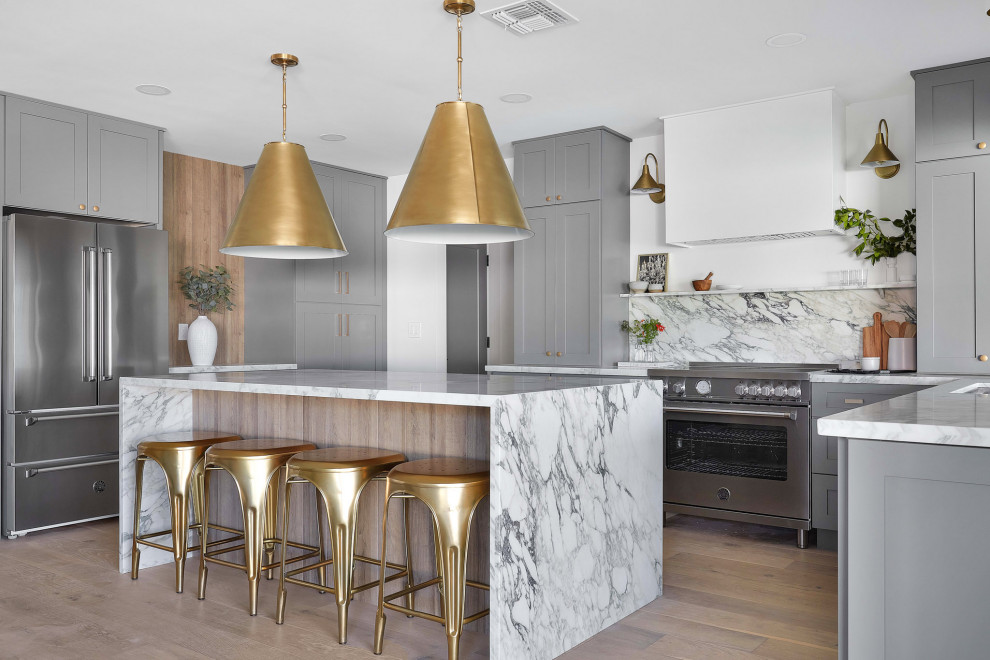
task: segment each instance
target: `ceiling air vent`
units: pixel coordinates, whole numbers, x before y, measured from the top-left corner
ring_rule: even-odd
[[[483,16],[507,29],[523,35],[538,31],[560,27],[578,22],[578,19],[548,0],[524,0],[483,12]]]

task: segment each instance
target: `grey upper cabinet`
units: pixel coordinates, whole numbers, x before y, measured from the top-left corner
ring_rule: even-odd
[[[554,200],[558,203],[570,203],[600,199],[602,190],[601,172],[602,156],[602,130],[593,130],[580,133],[565,135],[555,138],[555,191]]]
[[[88,120],[88,200],[90,212],[101,217],[152,223],[158,223],[160,213],[161,150],[159,144],[160,132],[154,128],[100,116],[90,116]]]
[[[515,182],[535,236],[514,244],[514,362],[518,364],[568,366],[611,366],[628,356],[628,338],[619,328],[628,315],[628,302],[618,296],[629,277],[629,139],[608,129],[600,128],[515,143]]]
[[[514,155],[514,180],[523,208],[595,200],[600,199],[602,191],[602,130],[595,129],[516,143]]]
[[[341,301],[350,304],[383,305],[385,297],[385,181],[378,177],[345,171],[338,178],[338,194],[336,202],[335,219],[340,233],[348,250],[348,256],[333,260],[338,272]]]
[[[555,285],[557,270],[555,256],[557,241],[553,230],[555,211],[553,207],[526,208],[526,215],[535,236],[514,244],[514,292],[515,316],[514,339],[515,361],[521,364],[547,365],[555,363],[554,355],[556,339],[555,320]]]
[[[161,222],[162,131],[156,128],[8,95],[4,123],[4,205],[155,224]]]
[[[514,157],[514,180],[523,208],[551,205],[554,203],[554,189],[556,185],[554,170],[555,149],[553,137],[523,142],[516,147]]]
[[[916,88],[916,158],[918,162],[975,155],[990,154],[990,61],[930,70],[914,72]]]
[[[339,302],[342,288],[338,280],[337,259],[312,259],[296,261],[296,302]],[[341,172],[328,166],[314,164],[314,173],[328,206],[333,213],[343,240],[350,247],[345,232],[341,231],[336,209],[337,199],[336,193]]]
[[[591,366],[601,364],[601,214],[599,203],[585,202],[558,206],[555,213],[553,233],[556,243],[554,264],[556,269],[555,321],[556,333],[555,351],[568,365]]]
[[[87,172],[88,168],[87,153],[88,138],[86,113],[8,95],[6,102],[5,133],[5,205],[85,215],[88,210]]]
[[[982,257],[990,243],[990,159],[972,156],[918,164],[917,169],[918,331],[918,368],[922,371],[959,373],[990,374],[990,305],[986,304],[990,291],[990,261]]]

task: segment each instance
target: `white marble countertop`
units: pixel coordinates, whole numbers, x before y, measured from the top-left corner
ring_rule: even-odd
[[[651,366],[645,364],[639,365],[634,365],[630,363],[623,363],[616,367],[566,367],[547,365],[486,365],[485,370],[490,373],[521,373],[567,375],[582,375],[616,377],[634,377],[646,378],[648,370]]]
[[[957,375],[912,373],[877,374],[837,373],[830,373],[826,371],[820,371],[811,373],[811,382],[824,382],[841,383],[894,385],[898,384],[923,386],[928,385],[940,385],[961,378]]]
[[[862,290],[871,289],[893,289],[916,288],[917,284],[915,281],[851,286],[836,286],[832,285],[781,287],[742,287],[735,289],[713,289],[706,291],[677,291],[653,293],[622,293],[619,297],[628,298],[685,296],[745,294],[752,293],[768,293],[818,291]]]
[[[502,374],[478,375],[408,372],[313,370],[285,370],[181,374],[120,378],[121,387],[146,387],[188,390],[210,390],[252,393],[458,405],[489,407],[501,397],[529,393],[608,386],[632,382],[639,379],[589,376],[565,376],[550,374]]]
[[[196,373],[209,373],[239,371],[260,371],[283,370],[292,370],[297,368],[297,364],[290,364],[253,364],[231,365],[186,366],[181,366],[169,367],[169,374]]]
[[[822,418],[818,422],[818,430],[822,435],[888,441],[990,448],[990,379],[957,376],[950,381],[934,387]],[[981,384],[987,385],[982,391],[964,392]]]

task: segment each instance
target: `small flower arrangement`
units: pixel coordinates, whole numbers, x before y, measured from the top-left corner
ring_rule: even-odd
[[[665,331],[665,328],[660,321],[651,317],[641,320],[635,320],[631,324],[627,321],[623,321],[620,326],[622,330],[636,336],[639,340],[640,344],[644,345],[653,343],[661,332]]]

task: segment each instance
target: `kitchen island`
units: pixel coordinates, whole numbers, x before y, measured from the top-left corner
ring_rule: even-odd
[[[839,656],[852,660],[881,658],[916,659],[945,658],[985,658],[990,644],[990,620],[985,603],[990,587],[990,572],[986,568],[986,548],[990,546],[990,530],[985,523],[990,504],[990,385],[977,378],[950,377],[948,383],[820,419],[818,433],[839,438]]]
[[[660,381],[573,376],[453,374],[300,370],[193,374],[120,379],[120,571],[129,572],[136,446],[142,438],[161,432],[197,429],[238,433],[246,437],[274,437],[307,440],[321,447],[346,445],[386,448],[403,452],[411,460],[433,456],[461,456],[490,460],[491,488],[488,508],[475,517],[468,576],[490,583],[490,657],[500,659],[553,658],[661,595],[662,549],[662,393]],[[168,528],[168,502],[160,469],[149,467],[145,472],[141,532]],[[382,493],[377,484],[362,495],[357,552],[377,557]],[[429,520],[423,507],[416,507],[412,519],[416,581],[426,577],[433,564]],[[212,497],[210,519],[239,525],[239,505],[229,480],[222,476]],[[314,515],[312,493],[293,499],[293,523]],[[143,548],[141,567],[171,562],[171,554]],[[312,543],[316,540],[313,525],[290,528],[290,537]],[[390,516],[390,539],[401,540],[401,519]],[[484,606],[484,599],[468,600],[468,613]],[[428,589],[418,607],[430,607]],[[358,597],[375,598],[374,589]],[[375,576],[357,575],[362,582]]]

